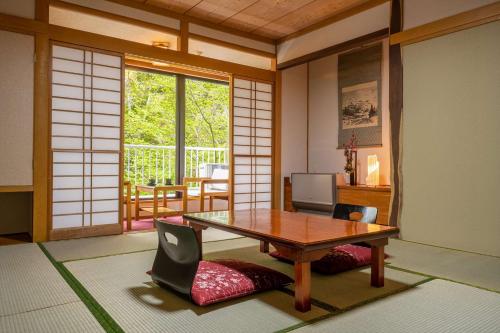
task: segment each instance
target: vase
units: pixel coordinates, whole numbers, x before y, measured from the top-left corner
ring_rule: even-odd
[[[355,172],[351,172],[349,175],[349,182],[351,186],[357,185],[356,184],[356,177]]]

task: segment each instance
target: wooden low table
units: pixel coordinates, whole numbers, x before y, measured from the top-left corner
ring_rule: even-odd
[[[295,262],[295,308],[303,313],[311,309],[310,297],[311,289],[311,278],[310,263],[323,257],[334,246],[359,242],[366,242],[372,245],[371,285],[375,287],[382,287],[384,283],[384,246],[388,244],[388,238],[399,234],[399,228],[334,219],[323,216],[317,216],[266,209],[255,209],[253,210],[206,212],[185,214],[184,217],[197,232],[201,248],[201,233],[204,228],[210,227],[256,239],[264,243],[270,242],[280,253]],[[265,250],[262,245],[260,250]]]

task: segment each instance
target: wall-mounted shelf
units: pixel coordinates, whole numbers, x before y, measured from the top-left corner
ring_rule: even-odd
[[[0,193],[4,193],[21,192],[33,192],[33,186],[31,185],[10,185],[4,186],[0,185]]]

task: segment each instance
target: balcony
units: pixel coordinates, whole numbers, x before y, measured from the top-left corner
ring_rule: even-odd
[[[170,181],[174,184],[175,174],[175,159],[176,157],[175,146],[161,146],[130,144],[125,144],[124,155],[124,179],[130,181],[132,185],[139,184],[148,184],[153,178],[156,184],[166,184]],[[228,148],[194,147],[185,147],[185,158],[184,165],[186,177],[200,177],[211,176],[211,172],[207,171],[213,164],[228,165],[229,161]]]

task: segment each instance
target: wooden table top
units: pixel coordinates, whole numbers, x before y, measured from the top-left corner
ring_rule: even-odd
[[[288,243],[304,247],[323,244],[336,245],[393,236],[399,234],[399,229],[394,227],[335,219],[327,216],[320,216],[288,212],[271,209],[254,209],[252,210],[222,211],[194,213],[185,214],[184,217],[189,221],[203,225],[217,228],[251,237],[284,243]]]

